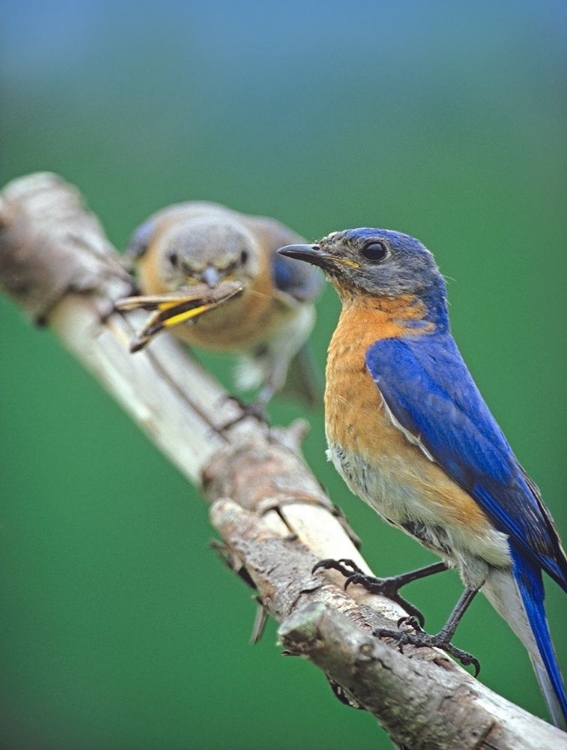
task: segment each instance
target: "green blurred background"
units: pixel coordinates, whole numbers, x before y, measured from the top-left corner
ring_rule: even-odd
[[[332,230],[360,225],[396,228],[418,236],[432,249],[448,278],[454,332],[478,383],[524,465],[538,483],[565,539],[567,535],[564,472],[564,373],[565,161],[566,6],[562,0],[510,0],[498,3],[406,2],[286,2],[76,2],[4,2],[0,32],[1,78],[0,182],[37,170],[53,170],[79,186],[116,245],[123,248],[133,228],[151,212],[173,201],[210,198],[246,212],[272,214],[313,240]],[[0,539],[1,748],[326,748],[391,746],[371,717],[338,704],[320,673],[303,660],[280,658],[273,622],[259,646],[248,644],[255,609],[248,590],[222,566],[207,546],[212,535],[205,504],[101,389],[60,346],[49,331],[33,329],[6,298],[0,299],[1,512]],[[485,684],[540,716],[546,713],[525,651],[483,598],[461,624],[456,643],[479,656]],[[312,466],[363,538],[363,551],[378,573],[404,571],[433,559],[415,543],[385,525],[348,491],[324,457],[323,413],[314,410],[305,450]],[[461,589],[456,573],[414,585],[407,595],[426,610],[429,628],[439,628]],[[337,298],[326,288],[313,341],[321,367],[338,312]],[[561,661],[566,669],[565,598],[548,585],[549,615]],[[270,411],[275,422],[288,423],[302,408],[278,399]],[[208,358],[212,367],[226,370],[226,361]]]

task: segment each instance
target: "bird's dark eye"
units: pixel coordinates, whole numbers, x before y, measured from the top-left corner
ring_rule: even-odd
[[[363,247],[361,252],[364,257],[372,261],[381,261],[387,258],[389,254],[389,250],[385,243],[378,241],[373,241],[368,243]]]
[[[171,251],[168,255],[168,259],[171,264],[173,267],[177,267],[178,263],[178,255],[175,251]]]
[[[246,249],[242,249],[240,257],[241,264],[246,264],[248,260],[249,256],[249,251]]]

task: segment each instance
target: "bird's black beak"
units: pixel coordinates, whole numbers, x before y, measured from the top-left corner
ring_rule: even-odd
[[[291,258],[307,262],[320,267],[325,270],[329,268],[331,261],[331,257],[321,249],[319,245],[315,244],[311,245],[307,244],[298,244],[285,246],[278,249],[277,253]]]

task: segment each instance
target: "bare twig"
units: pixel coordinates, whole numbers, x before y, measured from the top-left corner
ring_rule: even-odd
[[[348,557],[369,572],[353,541],[353,536],[300,457],[301,423],[272,431],[248,418],[226,431],[217,429],[237,416],[239,408],[213,379],[166,335],[157,338],[146,351],[131,356],[128,346],[144,317],[115,312],[112,302],[131,293],[131,281],[95,217],[84,209],[78,192],[53,174],[36,174],[11,182],[0,195],[0,284],[37,323],[48,323],[66,345],[96,375],[130,415],[191,482],[200,486],[212,504],[210,518],[223,539],[222,557],[255,588],[264,607],[280,624],[280,638],[287,651],[308,657],[360,705],[372,713],[396,742],[415,748],[567,748],[566,735],[496,695],[435,649],[408,649],[404,655],[370,635],[373,629],[395,622],[404,612],[389,600],[360,591],[344,593],[336,573],[310,574],[316,560],[327,557]]]

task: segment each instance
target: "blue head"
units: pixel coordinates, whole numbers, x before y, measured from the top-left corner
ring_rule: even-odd
[[[331,233],[314,245],[295,245],[281,248],[278,252],[293,258],[309,262],[322,268],[344,301],[363,295],[378,298],[395,299],[404,296],[414,297],[424,302],[428,319],[437,324],[437,330],[448,325],[445,284],[430,251],[414,237],[395,231],[371,228],[358,228]]]

